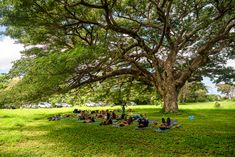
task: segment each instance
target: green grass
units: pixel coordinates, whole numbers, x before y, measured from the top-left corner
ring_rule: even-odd
[[[159,119],[169,117],[176,119],[183,125],[178,129],[172,129],[167,132],[161,133],[155,131],[151,127],[144,130],[135,130],[137,124],[132,125],[122,128],[115,128],[111,126],[100,126],[96,124],[84,124],[74,120],[47,121],[47,117],[59,113],[68,113],[72,112],[74,108],[53,109],[27,109],[5,110],[0,110],[0,156],[6,157],[29,156],[37,157],[38,156],[55,157],[92,156],[102,156],[106,157],[119,156],[123,157],[152,156],[231,156],[235,156],[235,102],[221,102],[222,107],[218,109],[214,109],[214,103],[198,103],[194,104],[180,105],[180,112],[173,114],[164,114],[160,112],[159,106],[133,106],[134,113],[147,113],[149,119]],[[188,115],[194,115],[196,120],[189,120]],[[84,109],[105,109],[108,107],[102,108],[89,108],[85,107]]]

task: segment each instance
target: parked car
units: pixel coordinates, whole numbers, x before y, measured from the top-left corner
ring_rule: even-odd
[[[55,103],[55,107],[59,108],[66,107],[72,107],[72,105],[65,103]]]
[[[40,107],[37,105],[31,105],[30,108],[34,108],[35,109]]]
[[[92,107],[96,106],[96,103],[92,102],[87,102],[86,104],[85,102],[85,106]]]
[[[85,103],[85,106],[92,107],[99,106],[103,106],[108,105],[104,102],[100,101],[96,102],[89,102]]]
[[[22,105],[22,108],[39,108],[39,106],[34,104],[26,104]]]
[[[22,108],[31,108],[31,104],[24,104],[23,106],[22,104]]]
[[[134,106],[138,104],[134,103],[136,102],[130,101],[125,104],[129,106]]]
[[[46,102],[42,102],[38,104],[38,107],[41,108],[51,108],[52,106],[50,103]]]
[[[132,101],[130,101],[126,102],[126,105],[129,106],[133,106],[138,105],[136,103]],[[111,107],[123,105],[121,104],[117,104],[113,103],[112,105],[111,103]]]
[[[106,103],[101,101],[100,101],[96,103],[96,106],[106,106]]]

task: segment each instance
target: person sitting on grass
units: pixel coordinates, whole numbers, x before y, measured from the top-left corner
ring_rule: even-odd
[[[60,114],[53,116],[48,118],[49,121],[56,121],[61,119],[62,118]]]
[[[96,113],[96,118],[103,118],[103,115],[101,111],[100,111]]]
[[[128,116],[126,114],[122,114],[120,115],[115,119],[119,121],[120,120],[124,120],[126,119],[124,118]]]
[[[94,117],[90,117],[82,122],[86,123],[90,123],[95,122],[95,121]]]
[[[111,115],[112,119],[117,119],[117,114],[116,116],[115,110],[111,112]]]
[[[127,116],[125,116],[124,120],[121,120],[118,124],[119,127],[127,126],[133,123],[133,118],[130,116],[128,119]]]
[[[148,127],[149,122],[147,118],[143,118],[138,120],[139,123],[138,128],[143,128]]]
[[[106,111],[105,110],[101,110],[100,113],[104,115],[106,114]]]
[[[80,113],[81,111],[82,110],[74,109],[73,113]]]
[[[81,120],[85,120],[86,118],[86,116],[85,111],[81,111],[80,114],[79,119]]]
[[[162,130],[169,129],[171,128],[171,122],[170,117],[169,119],[168,117],[166,122],[164,118],[162,118],[162,124],[158,127]]]
[[[107,120],[111,119],[111,114],[108,109],[107,111],[106,109],[106,118]]]
[[[105,121],[100,123],[100,125],[108,125],[113,124],[111,115],[109,111],[107,109],[106,114],[107,112],[106,120]]]
[[[128,124],[129,125],[133,123],[133,118],[131,116],[126,120]]]
[[[78,117],[78,114],[64,114],[63,117],[68,118],[73,117],[71,118],[75,117],[74,118]]]
[[[96,118],[100,118],[103,119],[104,117],[103,113],[102,115],[101,113],[100,111],[100,113],[96,113]]]
[[[144,117],[141,113],[140,115],[136,115],[132,116],[133,120],[137,120],[145,118]]]
[[[121,127],[126,126],[128,125],[127,121],[123,120],[124,121],[120,121],[117,126]]]
[[[110,119],[104,121],[99,124],[101,125],[108,125],[113,124],[111,117]]]
[[[96,111],[91,111],[91,114],[96,114]]]

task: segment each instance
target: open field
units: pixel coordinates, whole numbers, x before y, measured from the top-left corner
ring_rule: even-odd
[[[72,113],[74,108],[42,109],[27,109],[5,110],[0,110],[0,156],[6,157],[29,156],[37,157],[38,156],[53,157],[94,156],[102,156],[106,157],[115,156],[127,157],[136,156],[197,156],[235,156],[235,102],[221,102],[221,108],[215,109],[213,103],[201,103],[184,105],[180,105],[181,111],[175,114],[165,114],[161,113],[159,107],[147,105],[143,106],[133,106],[134,114],[141,113],[147,113],[148,118],[152,120],[159,120],[163,117],[169,117],[173,119],[177,119],[180,124],[182,124],[181,128],[175,128],[163,133],[157,132],[151,128],[147,128],[144,130],[136,130],[136,124],[121,128],[115,128],[111,126],[100,126],[97,124],[88,124],[80,123],[76,120],[47,121],[48,117],[55,114]],[[187,119],[189,115],[194,115],[196,119],[192,120]],[[99,107],[98,109],[105,109],[108,108],[113,109],[119,107],[107,107],[103,108]],[[97,109],[85,107],[82,109]]]

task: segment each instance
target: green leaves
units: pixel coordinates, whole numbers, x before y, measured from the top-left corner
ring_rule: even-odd
[[[13,86],[11,90],[6,92],[12,96],[12,101],[22,103],[25,101],[33,101],[50,97],[53,94],[60,92],[66,92],[71,89],[69,88],[71,81],[70,79],[76,74],[76,68],[92,63],[106,52],[104,47],[86,47],[79,45],[76,48],[69,51],[59,52],[46,52],[39,48],[35,48],[29,49],[23,52],[27,57],[20,60],[16,61],[13,67],[10,72],[10,77],[21,77],[19,83],[15,86]]]
[[[19,84],[19,90],[25,88],[35,97],[44,97],[56,92],[67,91],[72,88],[76,88],[82,85],[91,83],[95,81],[102,81],[110,77],[114,77],[122,75],[130,76],[136,79],[140,79],[150,84],[154,84],[159,91],[163,94],[165,89],[167,79],[172,81],[171,84],[176,84],[177,88],[181,88],[186,81],[194,74],[205,69],[199,67],[206,66],[210,68],[211,63],[225,63],[226,60],[234,57],[234,42],[233,38],[234,32],[230,31],[233,25],[235,5],[234,0],[224,1],[202,0],[171,1],[127,0],[122,0],[118,1],[114,0],[101,1],[91,0],[84,1],[60,0],[35,0],[4,0],[0,6],[0,24],[7,27],[5,34],[11,36],[27,46],[35,47],[21,53],[25,55],[21,60],[16,62],[11,72],[12,76],[23,76]]]
[[[215,85],[217,86],[218,90],[219,91],[224,94],[225,94],[228,99],[234,99],[235,97],[234,93],[235,95],[235,84],[221,84],[223,83]]]
[[[0,74],[0,94],[2,91],[3,90],[7,87],[8,79],[7,75],[3,74]]]

